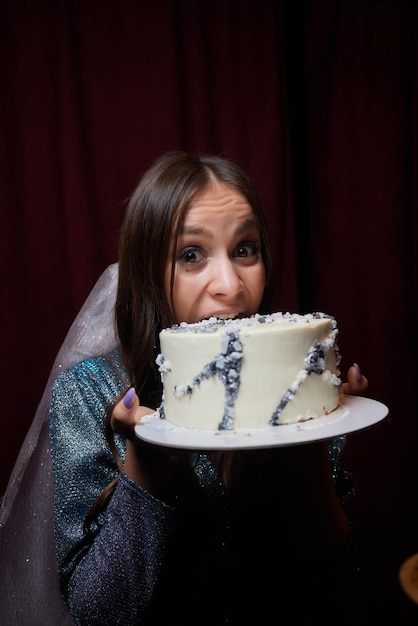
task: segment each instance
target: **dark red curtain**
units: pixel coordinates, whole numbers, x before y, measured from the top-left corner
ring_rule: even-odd
[[[413,0],[312,0],[308,1],[240,0],[88,0],[3,0],[0,33],[1,379],[2,383],[1,490],[5,489],[12,466],[39,401],[54,357],[73,319],[100,273],[117,258],[118,232],[127,199],[141,174],[156,157],[170,149],[187,149],[196,152],[220,152],[243,163],[255,180],[268,216],[274,251],[274,307],[285,310],[322,310],[337,316],[344,369],[357,360],[370,381],[369,396],[388,404],[391,415],[381,424],[348,437],[346,460],[357,481],[356,510],[365,537],[370,593],[378,615],[412,609],[398,588],[397,571],[402,560],[418,549],[418,416],[415,390],[417,375],[417,92],[418,84],[417,3]]]

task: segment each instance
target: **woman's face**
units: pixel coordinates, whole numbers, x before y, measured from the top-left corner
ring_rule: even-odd
[[[222,317],[249,316],[257,312],[263,295],[265,284],[265,270],[260,248],[260,234],[252,209],[244,197],[234,189],[223,183],[213,182],[209,187],[196,197],[187,210],[177,243],[173,295],[173,302],[176,322],[194,323],[213,316]],[[165,277],[166,297],[170,299],[171,254],[169,254]]]

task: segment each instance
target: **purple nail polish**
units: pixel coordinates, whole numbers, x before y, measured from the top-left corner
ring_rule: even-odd
[[[135,393],[135,390],[132,386],[126,393],[123,399],[123,403],[125,407],[129,409],[130,408],[132,407]]]
[[[357,380],[360,381],[361,381],[362,377],[361,370],[358,364],[356,363],[353,364],[356,370]]]

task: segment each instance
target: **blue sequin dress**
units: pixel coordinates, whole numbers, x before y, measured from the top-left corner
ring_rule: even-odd
[[[180,482],[175,497],[169,503],[158,500],[120,471],[116,489],[93,534],[86,536],[83,532],[84,518],[104,488],[119,472],[104,435],[104,420],[107,407],[129,384],[116,350],[106,356],[90,358],[62,372],[54,383],[49,421],[52,463],[54,478],[54,524],[60,589],[77,625],[166,624],[182,626],[189,624],[212,624],[273,623],[272,616],[282,617],[289,608],[297,625],[310,624],[321,616],[321,624],[341,622],[341,607],[349,604],[358,567],[355,543],[352,536],[334,551],[313,560],[298,552],[298,545],[288,540],[287,517],[281,509],[280,466],[274,454],[270,463],[250,464],[244,481],[225,494],[207,454],[192,453],[190,473]],[[336,483],[345,487],[342,497],[352,488],[340,463],[343,440],[339,439],[330,444],[330,455]],[[124,441],[116,437],[116,445],[122,460],[124,456]]]

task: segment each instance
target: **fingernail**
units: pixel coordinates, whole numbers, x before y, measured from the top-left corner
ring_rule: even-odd
[[[135,390],[132,386],[126,393],[123,399],[123,403],[126,408],[131,408],[133,404],[135,392]]]
[[[357,380],[360,381],[361,381],[362,377],[361,370],[358,364],[356,363],[353,364],[353,365],[356,371]]]

